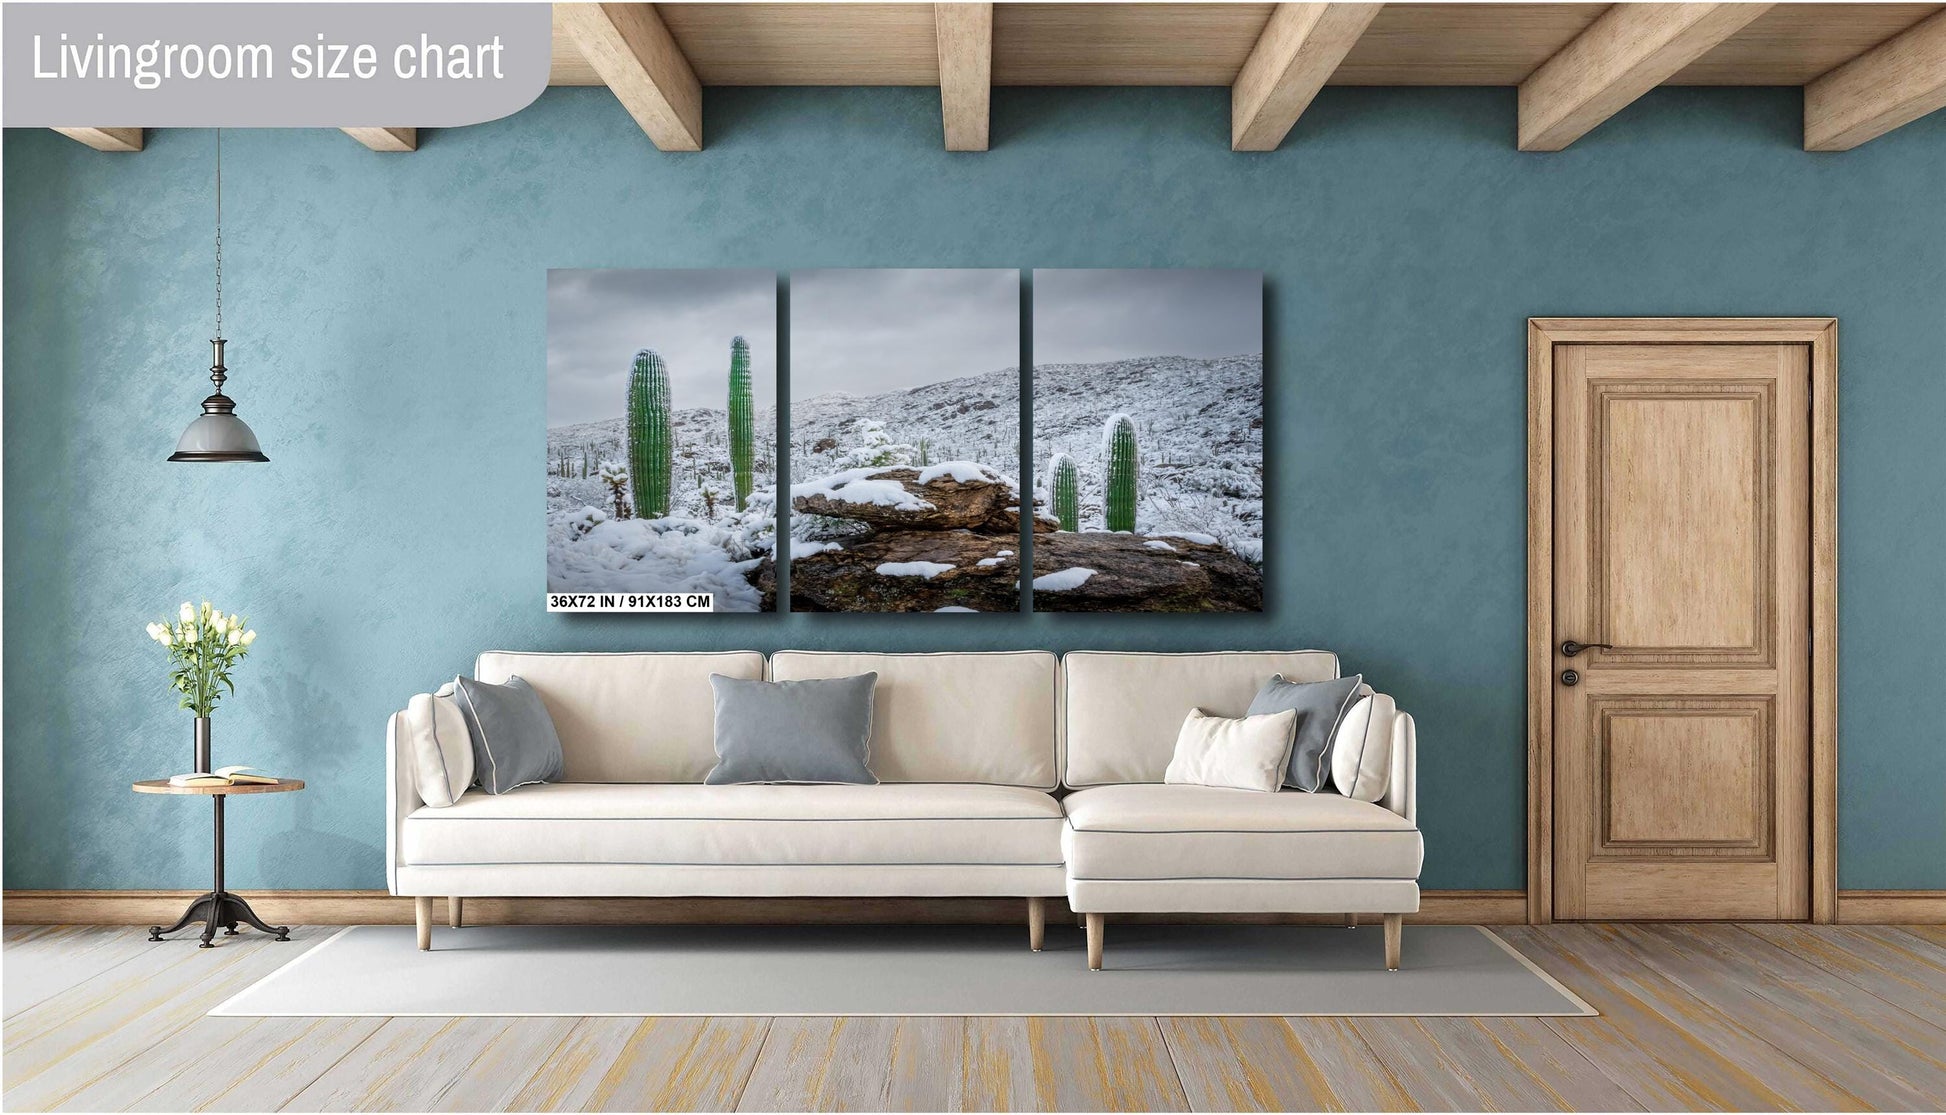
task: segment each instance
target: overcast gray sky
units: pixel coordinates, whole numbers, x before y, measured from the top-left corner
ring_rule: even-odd
[[[726,408],[731,339],[740,333],[751,346],[754,397],[759,410],[774,405],[776,364],[776,273],[768,270],[555,270],[548,274],[547,383],[547,424],[555,426],[619,417],[624,413],[626,388],[634,354],[643,347],[656,350],[670,370],[673,402],[677,408]]]
[[[1012,367],[1019,362],[1019,275],[1015,269],[828,269],[790,272],[791,391],[794,398],[810,398],[835,390],[866,396]]]
[[[1207,358],[1262,351],[1262,272],[1238,270],[1158,269],[1036,269],[1033,273],[1033,359],[1037,364],[1092,363],[1161,355]]]

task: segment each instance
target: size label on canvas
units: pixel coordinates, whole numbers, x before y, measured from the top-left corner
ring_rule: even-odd
[[[630,612],[705,613],[714,611],[714,593],[663,594],[659,593],[547,593],[546,598],[547,612],[582,613]]]

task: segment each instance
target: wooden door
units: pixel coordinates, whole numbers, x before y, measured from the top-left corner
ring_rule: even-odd
[[[1810,913],[1811,350],[1800,343],[1587,343],[1553,348],[1553,915],[1566,919],[1805,919]],[[1611,645],[1566,653],[1568,642]]]

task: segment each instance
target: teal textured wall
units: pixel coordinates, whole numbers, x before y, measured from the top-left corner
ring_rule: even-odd
[[[1946,745],[1933,695],[1946,671],[1946,451],[1946,113],[1843,155],[1802,152],[1795,90],[1661,90],[1560,155],[1516,153],[1511,90],[1327,90],[1276,154],[1230,154],[1223,90],[998,91],[991,153],[943,153],[933,90],[710,91],[706,153],[658,154],[604,90],[554,90],[516,117],[425,137],[416,155],[376,155],[329,131],[236,132],[225,143],[232,390],[273,460],[267,467],[180,467],[162,462],[202,394],[209,331],[210,133],[161,131],[138,156],[101,155],[44,130],[5,135],[5,886],[202,887],[207,873],[206,807],[128,794],[129,780],[183,768],[190,736],[141,625],[189,596],[248,613],[263,634],[216,726],[217,757],[307,778],[310,790],[232,809],[231,882],[240,887],[383,887],[383,720],[409,696],[465,669],[480,648],[1335,648],[1419,716],[1428,887],[1501,888],[1523,883],[1523,320],[1530,315],[1835,315],[1841,317],[1842,886],[1946,887]],[[542,612],[544,274],[547,267],[837,266],[1247,266],[1267,273],[1270,611],[1252,617],[551,617]]]

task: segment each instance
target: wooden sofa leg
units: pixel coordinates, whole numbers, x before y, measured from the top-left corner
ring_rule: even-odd
[[[1028,925],[1030,949],[1035,952],[1043,951],[1045,927],[1045,897],[1028,897]]]
[[[1384,938],[1387,970],[1398,971],[1401,964],[1402,923],[1403,915],[1394,913],[1384,915]]]
[[[415,908],[417,935],[417,946],[420,951],[430,950],[431,934],[432,906],[433,900],[431,896],[417,896],[415,900]]]
[[[449,896],[447,900],[449,927],[455,929],[461,928],[463,924],[463,898],[458,896]]]
[[[1104,927],[1105,915],[1097,913],[1087,913],[1084,918],[1087,935],[1088,963],[1090,970],[1097,971],[1102,969]]]
[[[1358,927],[1358,916],[1355,912],[1345,914],[1345,927],[1349,929],[1354,929]]]

